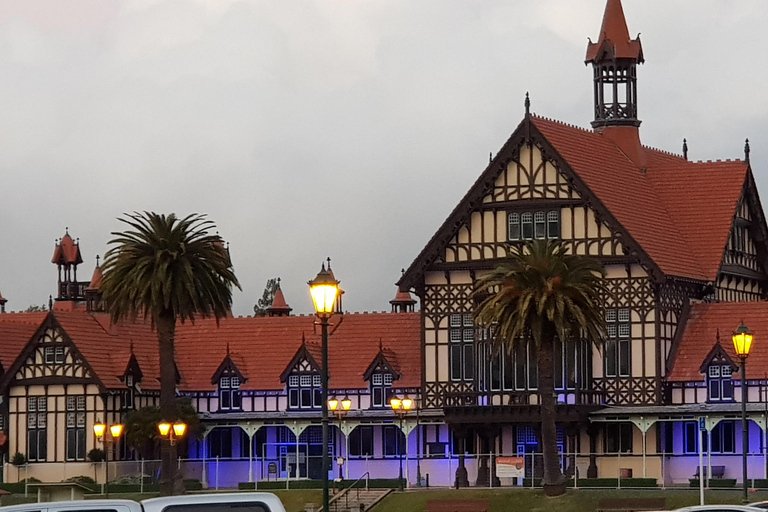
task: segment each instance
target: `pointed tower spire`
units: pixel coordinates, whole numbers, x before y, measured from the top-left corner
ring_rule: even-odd
[[[750,154],[751,150],[750,147],[749,140],[748,137],[745,141],[744,151],[745,157],[745,162],[748,163],[750,162]]]
[[[531,104],[530,100],[529,93],[527,90],[526,92],[524,104],[525,110],[525,114],[528,115],[530,114],[530,108]]]
[[[644,62],[642,47],[639,36],[635,39],[630,38],[622,6],[621,0],[607,0],[600,33],[596,43],[589,42],[585,62],[593,65],[595,120],[591,123],[595,129],[608,126],[626,126],[639,127],[640,123],[637,114],[637,92],[636,65]]]
[[[280,286],[281,279],[278,277],[273,301],[269,308],[267,308],[267,313],[269,317],[278,316],[290,316],[292,309],[287,303]]]

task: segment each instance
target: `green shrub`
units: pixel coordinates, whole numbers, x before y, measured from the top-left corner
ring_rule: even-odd
[[[92,478],[88,476],[80,475],[78,476],[74,476],[69,478],[64,481],[67,482],[72,482],[77,483],[86,487],[94,491],[97,487],[96,481]]]
[[[322,489],[322,480],[290,480],[288,483],[288,489]],[[394,489],[399,487],[399,483],[397,478],[393,479],[370,479],[368,482],[369,488],[386,489],[390,488]],[[274,480],[272,481],[261,481],[256,483],[258,490],[278,490],[286,488],[286,480]],[[330,482],[331,487],[343,489],[348,487],[355,483],[355,480],[345,480],[341,482]],[[242,482],[238,484],[238,488],[243,490],[250,489],[254,489],[254,483],[246,482]],[[365,483],[363,481],[356,483],[356,487],[364,487]]]
[[[106,457],[105,451],[101,449],[97,448],[93,448],[88,452],[87,457],[90,462],[96,463],[103,462]]]
[[[576,481],[579,488],[619,488],[619,479],[615,478],[583,478]],[[621,479],[620,484],[622,488],[651,488],[658,487],[657,479],[652,478],[629,478],[625,479]],[[531,487],[531,479],[526,477],[523,481],[523,487]],[[541,487],[542,479],[537,477],[533,483],[535,487]],[[574,487],[574,480],[571,478],[566,481],[566,487]]]
[[[709,488],[732,488],[736,486],[736,479],[714,478],[709,480]],[[694,479],[689,479],[690,487],[697,488],[699,487],[699,479],[698,478]]]
[[[17,452],[12,456],[11,460],[11,464],[17,467],[23,466],[27,463],[27,459],[25,455],[19,452]]]

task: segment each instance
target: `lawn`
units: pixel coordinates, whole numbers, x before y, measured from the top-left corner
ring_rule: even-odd
[[[672,509],[692,505],[699,505],[699,495],[697,490],[595,490],[591,489],[569,490],[567,494],[560,497],[552,498],[546,497],[540,490],[520,489],[476,489],[444,490],[423,490],[392,493],[377,506],[373,512],[424,512],[428,500],[455,499],[489,499],[491,503],[490,512],[504,512],[508,511],[521,512],[594,512],[600,500],[641,497],[665,497],[667,501],[667,508]],[[741,492],[737,490],[711,490],[705,494],[705,503],[710,504],[720,503],[737,504],[741,502]],[[750,493],[750,501],[768,500],[768,491]]]

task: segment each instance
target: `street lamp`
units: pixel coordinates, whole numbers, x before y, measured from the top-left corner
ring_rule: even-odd
[[[746,411],[747,395],[746,374],[746,360],[750,351],[753,339],[753,332],[742,322],[732,336],[735,351],[741,362],[740,373],[741,384],[742,442],[742,461],[743,483],[743,496],[742,501],[748,504],[747,458],[748,446],[748,425]]]
[[[390,398],[390,405],[394,413],[398,416],[400,424],[400,431],[404,438],[407,445],[407,438],[403,431],[403,422],[404,418],[413,407],[414,401],[410,398],[405,398],[401,399],[397,397]],[[398,452],[399,459],[399,489],[403,491],[403,473],[402,454]],[[400,447],[398,442],[398,451]]]
[[[328,400],[328,406],[331,412],[338,417],[339,421],[343,424],[344,417],[349,413],[352,403],[351,399],[346,395],[341,401],[334,397]],[[345,461],[345,457],[340,457],[337,459],[339,468],[339,481],[343,480],[342,475],[342,466]],[[348,457],[348,447],[345,454]],[[345,440],[347,437],[345,433]]]
[[[107,425],[97,420],[93,427],[93,431],[96,438],[104,443],[105,463],[105,478],[104,491],[105,497],[109,496],[108,486],[109,460],[109,445],[112,443],[116,444],[118,442],[124,428],[123,424],[114,424],[109,427],[110,437],[105,436]]]
[[[329,438],[328,391],[329,376],[328,371],[328,329],[329,319],[335,312],[336,299],[339,291],[339,283],[325,267],[323,262],[320,271],[313,281],[308,282],[316,313],[321,325],[322,333],[322,365],[321,369],[322,432],[323,511],[330,511],[328,472],[329,460],[328,444]]]
[[[187,425],[179,420],[172,424],[169,422],[163,421],[158,424],[158,430],[161,437],[169,440],[171,446],[174,446],[179,438],[183,437],[186,432]]]

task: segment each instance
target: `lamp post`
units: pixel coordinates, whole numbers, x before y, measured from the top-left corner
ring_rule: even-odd
[[[338,417],[339,421],[343,424],[344,417],[348,414],[351,408],[352,401],[346,395],[341,401],[334,397],[328,400],[328,406],[332,414]],[[342,465],[346,458],[342,457],[339,457],[339,481],[343,480],[342,473]],[[344,455],[348,457],[348,452]],[[346,433],[345,438],[346,440]]]
[[[743,495],[742,502],[748,503],[747,457],[748,449],[748,425],[746,411],[747,395],[746,374],[746,360],[749,354],[753,338],[753,332],[742,322],[732,336],[735,351],[741,362],[740,372],[741,386],[741,393],[742,437],[742,462],[743,484]]]
[[[328,472],[329,460],[328,444],[329,438],[328,391],[329,376],[328,371],[328,326],[330,317],[334,314],[339,287],[339,283],[326,269],[324,263],[314,280],[308,282],[316,313],[321,325],[322,337],[322,365],[321,369],[322,401],[322,464],[323,486],[323,510],[327,512],[330,508]]]
[[[105,498],[109,496],[108,484],[109,464],[109,445],[118,443],[124,427],[122,424],[114,424],[109,427],[110,437],[105,436],[107,425],[97,420],[93,427],[93,431],[97,439],[103,442],[105,455],[105,479],[104,490]]]
[[[403,422],[404,418],[413,407],[414,403],[412,399],[407,397],[402,399],[396,397],[390,398],[390,405],[394,413],[398,416],[400,425],[400,430],[403,436],[407,445],[407,437],[403,431]],[[402,454],[398,452],[399,461],[399,489],[403,491],[403,473]],[[400,447],[398,445],[398,451]]]

